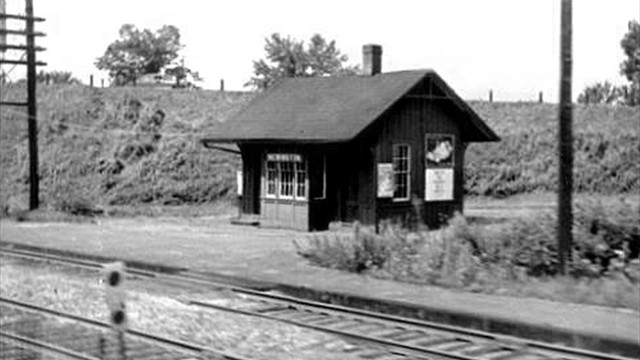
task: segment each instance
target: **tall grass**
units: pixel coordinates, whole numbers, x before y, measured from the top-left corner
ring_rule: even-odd
[[[575,238],[570,276],[561,278],[556,271],[558,259],[555,231],[556,220],[552,214],[512,219],[497,227],[469,223],[460,215],[455,216],[445,228],[435,231],[410,232],[395,226],[386,226],[379,235],[359,229],[352,234],[321,233],[311,235],[308,240],[296,242],[298,253],[316,264],[406,282],[447,287],[489,293],[539,297],[555,300],[627,307],[638,309],[640,298],[637,287],[640,283],[640,260],[637,255],[640,242],[640,211],[638,207],[622,202],[605,206],[597,202],[588,202],[576,204],[576,220],[573,227]]]
[[[467,194],[484,195],[503,197],[521,193],[540,191],[555,191],[557,187],[557,105],[548,104],[471,102],[472,106],[502,138],[502,142],[487,144],[472,144],[467,151],[465,177]],[[640,107],[628,107],[575,105],[574,118],[575,190],[579,192],[614,193],[636,193],[640,191],[640,162],[636,161],[640,156]]]
[[[233,191],[235,170],[239,165],[239,158],[230,154],[204,149],[197,140],[215,129],[217,124],[224,121],[247,101],[252,95],[230,92],[142,89],[130,88],[98,89],[77,85],[53,85],[40,87],[38,92],[39,112],[39,167],[41,186],[41,201],[45,207],[70,213],[91,211],[99,208],[118,205],[165,204],[178,205],[207,203],[226,196]],[[26,123],[24,114],[2,107],[1,112],[1,155],[2,177],[0,181],[0,209],[5,214],[26,209],[28,189],[28,161]],[[3,90],[3,97],[10,98],[17,96],[24,90],[17,85],[8,84]]]

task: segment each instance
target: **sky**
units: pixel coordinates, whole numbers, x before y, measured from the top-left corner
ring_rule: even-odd
[[[199,72],[204,79],[204,88],[218,89],[223,78],[226,90],[251,90],[243,85],[252,77],[253,61],[264,57],[265,38],[276,32],[305,42],[317,32],[329,40],[335,40],[337,46],[349,59],[349,64],[361,64],[363,44],[375,43],[383,47],[382,72],[427,68],[435,70],[461,97],[468,100],[487,99],[489,90],[493,91],[495,101],[537,100],[539,92],[543,92],[545,101],[557,102],[559,84],[560,0],[421,0],[369,1],[326,0],[309,2],[301,0],[207,0],[162,1],[158,0],[33,0],[35,14],[47,19],[35,27],[47,35],[36,42],[47,50],[38,54],[38,59],[47,63],[46,71],[70,71],[86,84],[92,74],[97,85],[102,78],[108,84],[108,75],[94,68],[95,61],[118,36],[118,29],[127,22],[141,29],[157,30],[164,25],[175,25],[180,29],[185,65]],[[619,43],[628,29],[628,21],[640,19],[640,0],[573,0],[573,99],[586,86],[605,79],[617,84],[626,82],[618,71],[624,56]],[[24,13],[24,0],[6,0],[8,13]],[[22,74],[15,68],[10,77],[19,78]],[[6,72],[10,66],[2,65]]]

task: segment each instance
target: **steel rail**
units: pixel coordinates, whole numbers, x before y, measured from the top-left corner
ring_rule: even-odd
[[[187,351],[197,356],[201,355],[212,354],[227,360],[251,360],[225,351],[180,340],[171,339],[131,329],[127,329],[124,333],[134,338],[159,345],[168,348],[172,348],[179,351]],[[36,313],[44,314],[70,320],[104,330],[112,329],[110,324],[100,321],[54,310],[33,304],[10,299],[0,296],[0,304],[11,306],[17,308],[24,309]]]
[[[350,316],[355,316],[362,320],[371,319],[386,321],[410,326],[427,330],[436,330],[450,333],[450,336],[457,336],[472,337],[487,341],[493,341],[506,344],[504,347],[511,347],[516,346],[525,348],[570,355],[585,358],[601,360],[629,360],[632,358],[559,345],[499,334],[464,328],[438,323],[385,314],[331,304],[316,302],[284,295],[260,292],[244,289],[233,289],[234,292],[239,292],[259,298],[263,298],[273,300],[285,304],[301,305],[305,310],[314,311],[320,309],[338,314],[344,314]]]
[[[67,349],[51,344],[19,335],[10,333],[0,329],[0,338],[6,339],[12,341],[12,342],[21,346],[25,346],[30,349],[51,352],[51,353],[60,354],[74,359],[85,360],[102,360],[96,357],[79,353],[75,351]]]
[[[301,312],[306,311],[321,313],[328,312],[335,316],[341,316],[373,322],[380,321],[393,323],[397,325],[411,326],[411,330],[434,331],[444,332],[447,337],[462,339],[467,338],[473,342],[493,342],[496,346],[516,353],[519,348],[538,351],[544,354],[552,353],[557,356],[570,356],[583,359],[606,360],[627,360],[632,359],[627,357],[542,342],[443,324],[374,312],[353,308],[296,298],[280,294],[269,293],[230,285],[215,281],[207,280],[206,276],[187,272],[179,274],[167,274],[160,272],[144,272],[143,273],[158,280],[166,280],[180,282],[187,282],[201,286],[210,286],[221,287],[237,293],[247,295],[262,301],[271,301],[293,308],[299,308]],[[409,349],[406,344],[381,338],[367,337],[356,334],[310,324],[306,322],[280,318],[273,316],[196,301],[190,301],[194,305],[211,307],[217,310],[233,312],[275,320],[347,337],[361,341],[376,342],[401,349],[414,350],[416,347]],[[0,253],[7,252],[35,259],[41,257],[48,260],[80,266],[87,261],[74,259],[69,256],[63,256],[44,254],[40,252],[8,249],[4,246],[0,246]],[[470,360],[475,358],[448,353],[433,349],[429,354],[464,360]],[[127,269],[132,273],[140,270],[134,269]],[[421,347],[418,351],[424,351]]]
[[[102,262],[82,259],[79,257],[64,256],[31,251],[25,250],[11,249],[1,246],[0,247],[0,252],[10,256],[32,260],[42,261],[45,260],[53,263],[70,266],[69,265],[89,270],[101,270],[103,266],[106,262]],[[156,277],[157,273],[139,269],[128,266],[126,272],[131,275],[146,277],[151,278]]]

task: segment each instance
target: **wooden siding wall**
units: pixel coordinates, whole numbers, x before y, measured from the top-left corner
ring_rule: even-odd
[[[428,92],[424,91],[424,87],[419,87],[410,93],[423,97],[407,96],[394,105],[376,124],[370,131],[372,144],[375,148],[374,163],[392,163],[392,144],[407,144],[411,146],[411,162],[410,191],[411,197],[417,200],[417,208],[413,205],[411,199],[404,201],[397,201],[385,198],[376,198],[377,179],[373,179],[371,189],[366,194],[377,201],[375,218],[379,221],[387,219],[410,226],[414,226],[419,218],[430,227],[436,227],[440,225],[456,211],[462,211],[463,189],[463,169],[465,144],[461,141],[461,131],[456,116],[461,116],[450,104],[450,100],[442,99],[427,99]],[[453,201],[425,202],[425,134],[450,134],[455,136],[454,181]],[[440,94],[430,93],[436,96]]]

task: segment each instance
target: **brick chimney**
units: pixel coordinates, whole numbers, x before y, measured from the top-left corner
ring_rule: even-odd
[[[363,46],[363,75],[368,76],[372,76],[381,73],[381,66],[382,46],[373,44],[368,44]]]

